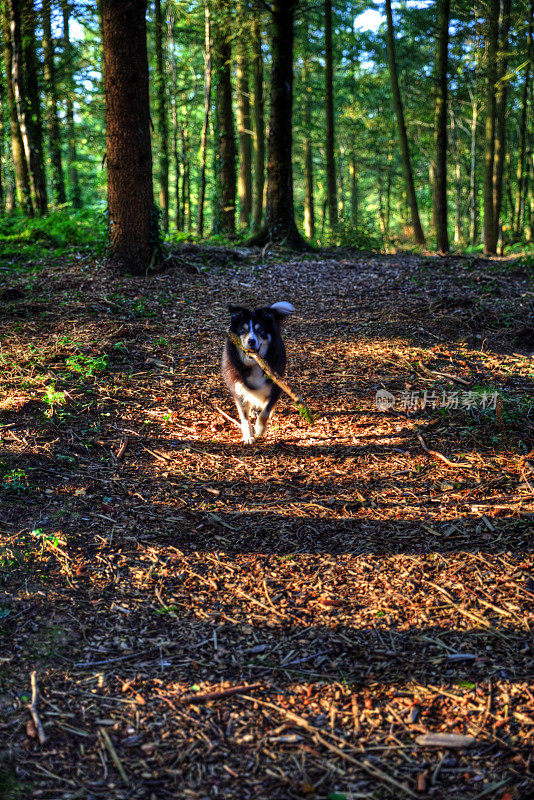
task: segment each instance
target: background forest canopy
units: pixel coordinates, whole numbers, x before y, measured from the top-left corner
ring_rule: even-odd
[[[502,0],[414,2],[385,3],[308,0],[269,3],[262,0],[156,0],[147,4],[147,29],[153,186],[161,235],[172,241],[207,238],[220,242],[261,232],[274,182],[271,149],[281,131],[269,124],[274,73],[273,20],[280,5],[294,8],[293,101],[291,126],[294,216],[298,228],[312,244],[375,247],[426,245],[447,253],[448,248],[494,252],[521,250],[532,245],[534,197],[533,0]],[[106,122],[104,79],[103,17],[110,0],[98,3],[67,0],[2,0],[3,23],[0,136],[0,237],[4,257],[16,258],[43,241],[51,246],[104,247],[107,239]]]

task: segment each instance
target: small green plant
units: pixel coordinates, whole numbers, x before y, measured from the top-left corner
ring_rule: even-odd
[[[87,378],[91,377],[107,368],[107,355],[97,356],[91,356],[80,354],[76,354],[66,359],[66,364],[69,369],[82,375],[83,378]]]
[[[46,387],[44,396],[43,398],[48,407],[45,412],[45,416],[51,419],[55,413],[57,414],[56,408],[65,405],[66,401],[66,393],[61,391],[56,391],[54,383]],[[60,418],[64,415],[60,412],[59,416]]]
[[[56,549],[59,543],[59,539],[56,535],[52,534],[46,534],[40,527],[31,531],[30,534],[32,536],[41,544],[41,556],[47,546],[49,545]]]
[[[65,392],[60,391],[56,391],[55,385],[50,385],[45,388],[44,402],[51,407],[55,405],[64,405],[66,402],[66,396]]]
[[[29,487],[29,483],[27,473],[21,469],[13,469],[4,474],[2,481],[3,490],[19,493],[28,489]]]

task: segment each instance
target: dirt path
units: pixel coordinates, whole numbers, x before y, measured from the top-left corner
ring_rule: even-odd
[[[534,728],[533,399],[534,298],[532,273],[524,264],[408,256],[310,255],[224,253],[187,248],[170,272],[146,280],[117,278],[99,264],[52,263],[38,273],[19,273],[0,284],[2,341],[0,583],[0,797],[59,798],[332,798],[432,797],[506,800],[532,797]],[[293,301],[298,313],[287,325],[288,378],[317,414],[308,427],[283,400],[263,442],[248,448],[214,406],[235,414],[217,373],[228,303],[263,304],[281,300]],[[417,743],[426,732],[474,736],[473,744],[457,749]],[[36,670],[39,693],[37,708],[47,741],[41,744],[28,709],[31,670]],[[396,403],[387,414],[376,410],[375,395],[381,388],[393,394]],[[203,700],[202,694],[250,686]]]

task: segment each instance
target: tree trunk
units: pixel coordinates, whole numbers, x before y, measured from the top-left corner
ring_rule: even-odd
[[[231,39],[229,5],[227,0],[222,0],[219,4],[219,18],[214,20],[213,33],[213,60],[216,97],[216,139],[217,215],[214,228],[216,232],[221,232],[230,237],[235,235],[236,175],[236,150],[232,105],[231,66]]]
[[[254,178],[252,228],[255,233],[260,231],[263,213],[264,176],[265,164],[265,135],[263,81],[263,59],[261,43],[261,20],[258,13],[254,13],[252,28],[253,70],[254,102]]]
[[[30,149],[29,160],[30,174],[33,180],[35,207],[38,214],[45,215],[48,211],[48,203],[45,168],[44,163],[43,132],[41,108],[41,98],[38,77],[40,70],[36,52],[36,34],[37,22],[34,4],[34,0],[22,0],[22,42],[24,85],[27,103]]]
[[[533,30],[534,2],[531,0],[530,9],[530,17],[528,30],[527,49],[527,63],[525,69],[521,108],[520,133],[519,147],[516,173],[517,179],[515,210],[515,225],[514,238],[519,240],[521,237],[522,200],[524,195],[526,143],[527,131],[528,105],[529,90],[533,52]]]
[[[42,148],[42,131],[39,95],[37,80],[37,62],[35,52],[35,15],[32,0],[8,0],[10,8],[10,25],[12,49],[12,79],[18,119],[30,180],[34,210],[40,214],[47,214],[47,197]]]
[[[340,147],[339,152],[337,174],[337,186],[338,208],[338,218],[344,219],[344,206],[345,202],[344,191],[344,184],[343,180],[344,176],[344,151],[343,147]]]
[[[6,206],[5,175],[7,170],[4,170],[5,140],[4,117],[3,110],[5,102],[5,88],[3,83],[0,78],[0,216],[6,211]]]
[[[211,99],[211,29],[210,12],[208,0],[204,0],[204,23],[205,33],[204,72],[204,111],[203,124],[201,136],[201,155],[198,218],[198,234],[201,239],[204,233],[204,210],[206,183],[207,145]]]
[[[173,159],[175,171],[174,191],[175,197],[175,223],[177,230],[182,230],[181,196],[180,185],[180,178],[181,168],[179,151],[178,146],[178,119],[177,96],[178,92],[177,81],[177,69],[175,51],[175,39],[174,12],[170,11],[172,15],[169,24],[169,28],[172,45],[171,52],[172,100],[171,113],[173,153]]]
[[[106,140],[108,183],[108,202],[111,261],[123,271],[135,274],[145,274],[157,256],[158,230],[153,197],[151,144],[150,139],[149,80],[146,40],[146,0],[103,0],[106,114],[107,130]]]
[[[238,188],[240,208],[239,219],[239,227],[243,230],[249,229],[252,209],[252,149],[249,80],[248,30],[245,30],[245,22],[246,4],[245,0],[239,0],[238,11],[238,30],[236,68],[237,90],[237,120],[239,163]]]
[[[494,212],[495,240],[499,241],[500,231],[500,220],[502,201],[503,174],[505,154],[506,109],[508,81],[503,80],[507,72],[508,40],[510,21],[510,6],[511,0],[502,0],[500,27],[501,31],[499,45],[496,96],[495,150],[494,155],[493,196]]]
[[[77,160],[76,145],[76,137],[73,107],[73,101],[75,89],[73,75],[73,57],[69,31],[70,6],[68,0],[62,0],[63,31],[64,75],[66,90],[66,123],[68,142],[67,157],[68,195],[74,209],[82,208],[82,203],[78,171],[76,164]]]
[[[306,244],[295,224],[293,194],[292,151],[293,62],[294,28],[294,15],[299,0],[275,0],[271,3],[272,15],[272,61],[267,180],[266,227],[250,242],[257,244],[268,242],[283,243],[296,249],[306,249]]]
[[[51,167],[53,197],[56,205],[63,205],[66,201],[66,197],[62,161],[60,129],[58,114],[58,102],[54,56],[54,45],[51,28],[51,0],[43,0],[42,15],[43,29],[44,76],[47,95],[46,100],[46,117],[48,132],[49,148]]]
[[[458,137],[456,129],[456,122],[454,114],[451,108],[450,114],[451,124],[451,134],[455,158],[455,216],[454,243],[457,247],[460,245],[462,237],[462,194],[461,171],[460,149],[458,141]]]
[[[412,226],[416,243],[422,245],[426,243],[419,216],[417,200],[415,192],[408,142],[398,78],[395,50],[395,44],[391,4],[391,0],[386,0],[387,32],[387,41],[389,68],[395,110],[397,119],[402,161],[407,197],[410,209]]]
[[[472,107],[472,116],[470,132],[471,136],[470,161],[470,182],[469,205],[469,243],[474,246],[477,234],[477,228],[476,177],[476,156],[478,113],[478,102],[472,93],[471,95]]]
[[[525,197],[524,208],[525,230],[525,239],[527,243],[532,243],[534,236],[534,218],[533,220],[534,211],[534,153],[530,150],[525,178]]]
[[[334,231],[338,220],[338,213],[336,183],[335,144],[334,109],[333,86],[332,24],[332,0],[324,0],[325,42],[325,96],[326,118],[326,183],[329,220],[331,230]]]
[[[486,79],[487,83],[486,90],[486,124],[484,186],[484,253],[493,255],[496,251],[497,240],[495,222],[493,192],[493,184],[495,145],[496,87],[496,62],[498,42],[498,32],[499,0],[490,0],[487,21],[487,60]]]
[[[354,229],[356,229],[358,222],[358,165],[354,148],[351,152],[351,156],[349,164],[349,170],[351,189],[351,223]]]
[[[6,97],[9,117],[12,155],[15,178],[16,193],[17,201],[28,216],[33,215],[33,208],[31,198],[31,190],[27,163],[24,150],[24,146],[20,129],[13,87],[12,72],[12,48],[9,3],[4,2],[3,9],[4,57],[4,63],[6,82]]]
[[[308,239],[313,239],[315,234],[314,180],[313,171],[313,154],[311,138],[312,126],[312,104],[313,100],[312,89],[309,83],[309,78],[308,67],[305,56],[303,57],[302,80],[303,91],[305,95],[304,100],[304,141],[303,145],[305,190],[304,219],[304,228],[305,234]]]
[[[164,232],[168,232],[169,224],[169,151],[167,113],[167,102],[164,48],[164,25],[161,0],[155,0],[154,26],[156,66],[155,73],[155,98],[159,155],[159,203],[161,214],[161,226]]]
[[[182,153],[181,157],[182,167],[182,207],[183,229],[191,232],[191,209],[190,186],[189,146],[187,129],[184,125],[181,129],[181,139]]]
[[[436,56],[436,86],[435,109],[435,146],[436,158],[434,199],[436,226],[437,248],[440,253],[446,254],[449,250],[448,227],[447,181],[447,105],[448,83],[448,52],[449,32],[450,0],[439,0],[439,17]]]

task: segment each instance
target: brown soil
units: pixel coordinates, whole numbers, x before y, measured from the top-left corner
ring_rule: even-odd
[[[1,279],[0,503],[0,797],[99,800],[135,798],[404,798],[529,799],[534,791],[533,581],[534,453],[532,330],[534,303],[532,272],[508,261],[420,256],[364,256],[349,252],[299,254],[188,248],[169,261],[169,271],[147,279],[118,277],[100,263],[55,261],[40,272]],[[230,303],[258,305],[281,300],[293,301],[298,313],[287,323],[288,380],[316,414],[311,427],[282,399],[263,441],[247,448],[218,409],[236,415],[217,372]],[[428,746],[417,741],[426,732],[474,736],[470,746]],[[374,393],[382,387],[396,395],[395,407],[386,413],[376,410]],[[35,707],[46,739],[43,743],[28,707],[34,669],[39,692]],[[427,399],[425,408],[404,407],[414,398]]]

